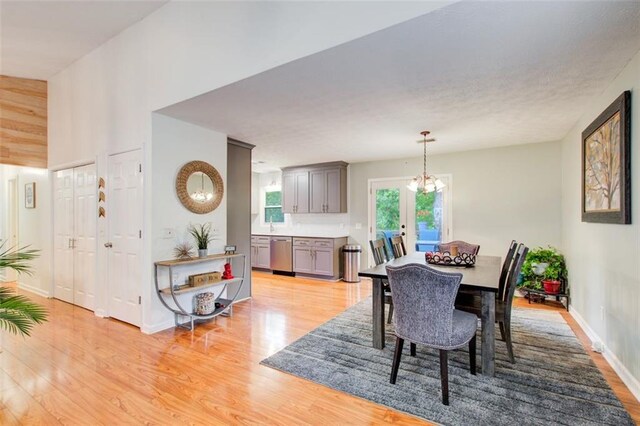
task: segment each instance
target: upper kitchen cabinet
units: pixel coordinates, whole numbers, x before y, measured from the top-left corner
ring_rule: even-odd
[[[341,162],[319,164],[287,168],[283,169],[283,211],[289,213],[342,213],[347,212],[347,163]]]
[[[309,213],[309,170],[283,169],[282,182],[282,209],[284,213]]]

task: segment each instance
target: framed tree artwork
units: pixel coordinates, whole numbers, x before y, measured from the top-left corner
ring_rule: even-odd
[[[625,91],[588,126],[582,133],[582,222],[588,222],[626,224],[631,224],[631,169],[630,146],[630,91]]]

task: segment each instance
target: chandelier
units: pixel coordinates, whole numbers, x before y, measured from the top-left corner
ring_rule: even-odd
[[[441,180],[434,176],[427,174],[427,168],[426,164],[427,160],[426,147],[427,143],[435,141],[433,138],[427,139],[430,132],[425,130],[420,133],[423,136],[423,140],[418,142],[423,144],[423,171],[422,175],[417,175],[407,186],[408,189],[414,192],[420,191],[426,194],[434,191],[439,192],[446,186]]]
[[[202,203],[210,200],[214,197],[212,192],[205,192],[204,187],[204,178],[205,174],[201,172],[201,188],[197,190],[190,194],[190,197],[195,201]]]

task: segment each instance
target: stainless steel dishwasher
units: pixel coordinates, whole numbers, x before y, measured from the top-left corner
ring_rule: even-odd
[[[292,237],[279,237],[272,236],[270,242],[270,265],[272,272],[277,273],[293,274],[292,249]]]

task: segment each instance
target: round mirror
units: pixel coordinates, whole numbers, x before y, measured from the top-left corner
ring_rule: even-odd
[[[183,205],[192,212],[200,214],[208,213],[217,208],[221,201],[224,193],[223,181],[220,175],[216,169],[208,163],[201,161],[193,161],[184,165],[180,170],[176,179],[176,189],[178,197]]]

